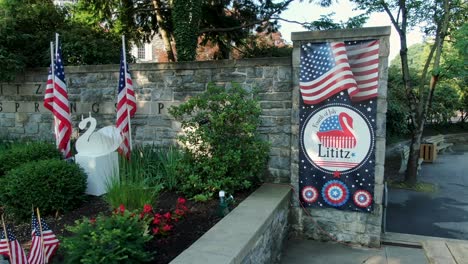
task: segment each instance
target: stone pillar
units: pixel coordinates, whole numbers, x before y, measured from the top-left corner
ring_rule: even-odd
[[[293,67],[293,85],[291,125],[292,130],[291,143],[291,184],[299,191],[299,116],[300,92],[299,85],[300,63],[300,48],[302,44],[314,42],[342,41],[380,39],[379,60],[379,83],[378,92],[375,140],[376,146],[375,152],[374,199],[374,210],[370,213],[343,211],[330,208],[326,209],[318,208],[307,208],[305,212],[300,205],[297,191],[293,200],[293,207],[291,211],[291,231],[293,236],[311,239],[348,242],[370,246],[379,246],[381,237],[383,185],[385,153],[385,140],[387,101],[387,82],[390,27],[375,27],[371,28],[308,32],[298,32],[292,33],[293,47],[292,63]]]

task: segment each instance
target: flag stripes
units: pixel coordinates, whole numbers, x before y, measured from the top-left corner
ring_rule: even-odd
[[[317,104],[327,99],[337,93],[346,90],[353,101],[360,101],[372,98],[377,96],[378,82],[379,48],[379,40],[356,42],[339,42],[306,44],[302,46],[301,51],[300,80],[299,85],[302,98],[305,104]]]
[[[8,240],[5,236],[5,231],[1,229],[0,230],[1,234],[0,235],[0,254],[5,256],[10,257],[10,263],[13,264],[27,264],[28,262],[26,255],[23,249],[13,233],[10,228],[7,228],[7,234]],[[11,249],[11,254],[14,256],[10,256],[10,251]]]
[[[130,144],[130,128],[129,121],[131,117],[133,117],[136,112],[136,100],[134,91],[133,86],[133,82],[124,57],[125,55],[125,51],[126,50],[122,49],[120,66],[119,83],[117,102],[117,114],[116,127],[122,132],[123,141],[118,150],[120,153],[129,159],[130,155],[131,148]]]
[[[59,246],[59,241],[43,219],[41,219],[41,226],[39,225],[39,221],[33,213],[32,218],[32,234],[32,242],[30,251],[28,257],[29,264],[42,264],[46,262],[48,263],[53,255],[54,255]],[[40,227],[42,227],[42,239],[41,236]],[[43,238],[43,244],[41,243]]]
[[[53,77],[52,72],[51,68],[49,71],[44,98],[44,107],[53,113],[55,120],[55,135],[58,149],[60,150],[65,158],[71,157],[70,141],[72,132],[71,119],[67,89],[65,81],[65,75],[60,46],[59,46],[55,55],[54,64],[50,67],[54,67]]]

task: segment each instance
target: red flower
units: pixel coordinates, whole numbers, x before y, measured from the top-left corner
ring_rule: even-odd
[[[186,199],[185,199],[181,197],[179,197],[177,201],[177,204],[182,205],[186,203]]]
[[[184,205],[178,205],[177,208],[183,210],[183,211],[187,211],[189,209]]]
[[[160,222],[160,218],[158,218],[154,217],[153,222],[153,224],[158,225],[159,225],[161,221]]]
[[[91,224],[95,224],[96,220],[95,218],[92,218],[89,220]]]
[[[125,210],[125,206],[122,204],[120,204],[119,209],[119,210],[122,214]]]
[[[180,215],[178,216],[183,216],[185,214],[184,210],[178,209],[176,209],[175,212],[175,214]]]
[[[172,226],[166,224],[163,228],[163,232],[164,230],[166,232],[171,230],[172,228]]]
[[[171,214],[172,213],[168,212],[164,214],[164,217],[169,220],[171,218]]]
[[[156,227],[152,229],[153,233],[154,234],[158,234],[159,232],[160,231],[158,227]]]
[[[151,205],[147,204],[145,204],[143,210],[144,213],[149,213],[153,211],[151,210],[153,210]]]
[[[145,215],[144,213],[140,213],[140,219],[143,219]]]

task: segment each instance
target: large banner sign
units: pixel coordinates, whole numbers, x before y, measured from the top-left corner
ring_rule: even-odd
[[[379,40],[309,43],[301,46],[300,83],[301,98],[300,103],[300,147],[299,174],[300,200],[305,207],[331,207],[343,210],[369,212],[373,210],[374,171],[375,165],[375,143],[377,92],[378,87],[379,45]]]

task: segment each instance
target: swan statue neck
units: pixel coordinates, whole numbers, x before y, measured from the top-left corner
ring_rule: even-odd
[[[89,141],[89,137],[91,136],[95,129],[97,124],[96,119],[92,118],[87,118],[80,122],[84,122],[86,128],[87,123],[90,123],[89,127],[85,132],[82,137],[87,141]]]

